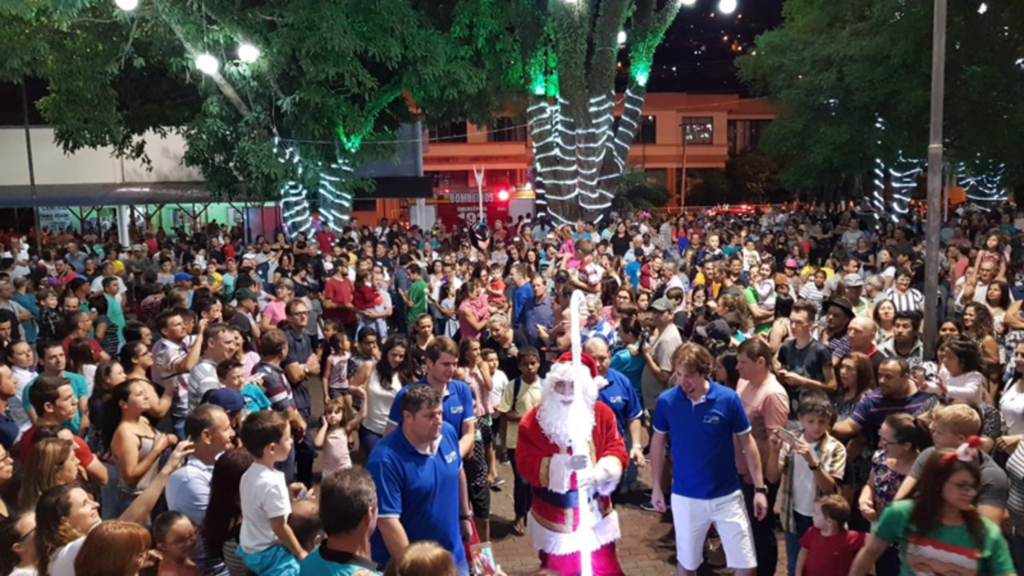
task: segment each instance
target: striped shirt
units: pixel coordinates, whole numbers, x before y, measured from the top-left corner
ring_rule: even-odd
[[[883,300],[888,299],[893,301],[897,312],[918,311],[923,307],[924,297],[922,293],[916,289],[911,289],[907,294],[901,294],[893,287],[883,292],[882,296]]]
[[[1009,481],[1009,496],[1007,500],[1007,507],[1011,524],[1016,531],[1024,531],[1024,450],[1018,449],[1013,452],[1006,465],[1006,471]]]
[[[915,416],[931,409],[937,402],[937,397],[932,394],[919,390],[909,397],[903,398],[890,398],[883,396],[882,391],[878,388],[865,395],[858,404],[850,417],[855,422],[863,428],[870,438],[876,437],[879,429],[885,418],[891,414],[900,413],[907,413]]]

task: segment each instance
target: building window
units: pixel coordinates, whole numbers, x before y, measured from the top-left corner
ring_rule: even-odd
[[[757,150],[760,138],[764,130],[770,122],[769,120],[735,120],[728,122],[728,143],[729,155],[734,156],[742,153],[748,150]]]
[[[527,126],[523,123],[516,123],[513,118],[507,117],[500,117],[495,120],[493,126],[487,131],[488,142],[526,142],[527,138]]]
[[[377,200],[373,199],[353,199],[352,212],[375,212],[377,209]]]
[[[684,117],[682,120],[682,127],[684,140],[687,145],[712,145],[714,137],[713,117]]]
[[[424,174],[433,177],[433,185],[435,189],[446,190],[461,190],[469,187],[470,179],[470,173],[467,171],[444,171]]]
[[[656,116],[642,116],[641,119],[640,126],[635,138],[635,143],[644,144],[656,144],[657,120]]]
[[[432,143],[467,143],[467,126],[466,122],[454,122],[446,125],[434,126],[428,128],[428,141]]]

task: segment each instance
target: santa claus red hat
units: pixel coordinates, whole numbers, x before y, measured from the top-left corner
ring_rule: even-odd
[[[582,352],[581,357],[581,363],[588,368],[592,378],[596,378],[598,375],[598,367],[594,358],[588,354]],[[556,363],[572,363],[573,360],[571,351],[562,354],[556,361]]]

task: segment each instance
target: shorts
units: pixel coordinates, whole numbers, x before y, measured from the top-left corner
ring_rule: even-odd
[[[758,567],[750,523],[745,510],[745,504],[742,492],[738,490],[733,494],[708,500],[688,498],[675,494],[671,495],[671,508],[676,535],[678,565],[689,571],[696,571],[703,562],[703,549],[709,528],[714,525],[720,537],[726,557],[728,567],[732,569],[750,569]]]

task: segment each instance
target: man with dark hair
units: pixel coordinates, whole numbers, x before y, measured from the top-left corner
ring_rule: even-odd
[[[896,311],[893,327],[893,338],[884,342],[878,347],[881,354],[887,358],[898,358],[906,361],[911,369],[915,368],[921,365],[923,361],[923,343],[919,337],[918,327],[922,318],[915,310]]]
[[[848,326],[855,316],[852,304],[844,298],[823,301],[822,309],[825,314],[825,326],[828,338],[827,346],[832,354],[833,366],[838,366],[840,361],[851,351],[847,331]]]
[[[185,421],[184,430],[187,438],[193,442],[194,450],[186,464],[172,473],[165,489],[168,509],[185,514],[195,526],[202,526],[210,498],[210,486],[214,466],[218,457],[233,446],[235,434],[227,413],[220,407],[210,404],[203,404],[191,411]],[[196,543],[193,558],[201,569],[208,574],[221,574],[225,572],[223,561],[214,554],[206,554],[201,537]]]
[[[170,385],[176,391],[172,401],[171,418],[174,429],[179,440],[185,437],[184,424],[189,408],[188,394],[190,373],[199,361],[203,352],[203,334],[206,328],[207,320],[199,320],[197,336],[190,336],[182,314],[175,310],[166,310],[156,318],[156,327],[161,337],[153,346],[154,363],[152,370],[153,383],[164,389]]]
[[[895,413],[907,413],[915,416],[928,411],[937,403],[937,397],[919,389],[911,376],[908,364],[905,360],[898,358],[887,358],[878,368],[878,388],[865,395],[859,402],[850,417],[835,424],[831,433],[838,439],[847,441],[862,431],[866,432],[870,446],[877,440],[878,431],[886,417]]]
[[[476,428],[472,391],[465,382],[453,379],[459,356],[459,346],[450,338],[442,336],[434,339],[428,347],[426,353],[427,374],[415,384],[427,384],[442,397],[444,421],[450,424],[459,435],[460,452],[463,458],[468,458],[473,448]],[[390,432],[400,425],[405,410],[401,404],[409,386],[398,391],[389,414],[386,432]]]
[[[320,484],[319,505],[319,517],[326,539],[302,562],[300,576],[343,575],[355,574],[360,570],[365,570],[372,574],[377,574],[376,563],[370,560],[370,535],[374,532],[377,522],[378,507],[376,489],[372,476],[363,468],[352,468],[339,471],[331,475]]]
[[[34,423],[42,415],[35,410],[35,405],[31,401],[30,392],[40,378],[46,376],[65,380],[72,391],[74,399],[74,409],[64,422],[55,422],[62,424],[74,434],[78,434],[90,426],[88,411],[89,387],[83,375],[66,371],[66,357],[60,342],[43,342],[38,345],[39,355],[43,368],[38,377],[28,382],[22,393],[22,404],[30,420]]]
[[[93,319],[90,313],[86,312],[78,311],[65,315],[66,330],[68,335],[61,343],[65,355],[67,355],[71,342],[78,338],[83,338],[87,340],[92,351],[94,363],[103,360],[111,360],[110,356],[103,349],[99,342],[90,336],[93,329]]]
[[[42,375],[26,387],[24,399],[26,407],[31,405],[38,416],[34,420],[34,425],[22,434],[20,449],[20,458],[23,464],[28,462],[35,436],[40,427],[50,426],[63,428],[57,436],[63,439],[72,441],[79,464],[85,469],[89,482],[96,484],[106,484],[108,477],[107,469],[93,454],[83,439],[71,433],[64,424],[75,414],[76,407],[75,395],[68,379],[61,375]],[[51,344],[50,350],[60,351],[60,346]]]
[[[789,316],[792,338],[785,341],[778,350],[777,358],[780,365],[777,375],[779,381],[785,386],[790,398],[790,418],[795,420],[797,416],[795,400],[798,396],[798,388],[834,390],[836,386],[836,379],[831,353],[826,346],[812,337],[812,328],[817,312],[815,306],[809,301],[799,300],[793,306]]]
[[[459,432],[449,423],[448,411],[442,401],[442,393],[431,384],[418,383],[402,389],[393,405],[400,410],[400,428],[381,439],[372,452],[366,466],[374,480],[380,501],[378,531],[371,540],[373,559],[382,565],[401,552],[412,542],[433,540],[452,553],[459,574],[468,576],[469,572],[461,537],[471,535],[471,515],[466,476],[462,468],[463,452],[460,448]],[[435,364],[450,352],[435,353]],[[468,408],[471,417],[473,407],[471,402]]]

